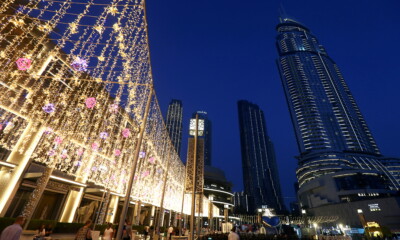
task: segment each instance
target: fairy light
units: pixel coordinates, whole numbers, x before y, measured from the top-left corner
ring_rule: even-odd
[[[143,120],[146,102],[153,83],[150,60],[145,13],[144,0],[112,0],[105,4],[99,4],[92,0],[80,2],[71,0],[59,1],[54,0],[36,1],[28,1],[25,5],[19,6],[16,0],[4,0],[0,5],[0,40],[2,44],[0,56],[0,146],[11,151],[26,152],[31,146],[30,140],[39,129],[44,129],[43,134],[37,137],[37,145],[30,156],[34,161],[49,166],[68,175],[77,177],[82,184],[93,183],[99,186],[106,186],[119,194],[125,194],[138,134],[140,124]],[[156,97],[152,100],[131,197],[148,204],[159,205],[167,162],[171,165],[167,181],[164,208],[180,211],[181,205],[185,168],[171,144]],[[14,149],[18,141],[18,149]]]

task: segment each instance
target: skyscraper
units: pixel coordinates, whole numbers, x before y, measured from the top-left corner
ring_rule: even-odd
[[[210,120],[208,118],[207,112],[203,111],[198,111],[192,114],[191,124],[195,122],[196,114],[198,114],[199,122],[200,122],[205,125],[203,126],[204,130],[201,132],[201,136],[199,133],[199,138],[204,139],[204,164],[210,166],[211,166],[212,160],[211,154],[212,152],[212,124]]]
[[[168,107],[167,115],[166,120],[166,126],[169,132],[170,137],[173,144],[178,154],[179,155],[180,155],[182,136],[182,124],[183,106],[181,101],[180,100],[172,99]]]
[[[257,105],[241,99],[238,104],[240,135],[241,145],[242,163],[244,187],[245,193],[250,196],[253,203],[253,211],[266,205],[270,208],[274,208],[278,213],[283,211],[285,209],[280,188],[279,178],[274,149],[273,144],[267,133],[266,125],[263,111]]]
[[[398,182],[386,168],[381,161],[382,157],[375,141],[336,63],[330,58],[325,49],[307,27],[291,19],[284,19],[277,26],[278,35],[276,40],[279,56],[277,63],[280,73],[297,140],[299,150],[297,176],[299,184],[299,197],[303,208],[320,206],[326,204],[360,200],[366,192],[377,193],[377,197],[383,193],[387,193],[398,187]]]

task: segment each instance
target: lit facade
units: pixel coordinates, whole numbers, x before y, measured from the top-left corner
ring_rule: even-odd
[[[182,137],[182,128],[183,108],[182,101],[174,99],[169,103],[166,119],[166,126],[168,130],[171,140],[178,154],[180,156]]]
[[[267,205],[269,208],[273,208],[278,214],[285,210],[280,187],[279,177],[273,144],[267,133],[265,119],[263,111],[257,105],[241,99],[238,104],[240,134],[242,161],[244,190],[252,202],[250,212]]]
[[[372,135],[336,63],[330,58],[325,49],[307,27],[291,19],[284,19],[277,27],[278,35],[276,40],[279,57],[277,62],[294,128],[300,155],[298,159],[298,168],[296,172],[300,188],[298,192],[302,207],[315,207],[325,204],[358,200],[354,196],[361,192],[382,193],[389,193],[399,187],[399,183],[383,164],[382,156]],[[326,178],[326,182],[321,181]]]

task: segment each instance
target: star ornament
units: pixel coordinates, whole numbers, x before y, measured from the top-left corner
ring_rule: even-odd
[[[108,12],[113,16],[114,16],[118,13],[118,9],[114,6],[110,6],[108,9]]]

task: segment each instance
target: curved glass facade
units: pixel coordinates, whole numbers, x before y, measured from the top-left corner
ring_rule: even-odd
[[[343,170],[372,171],[382,177],[388,186],[393,188],[398,187],[398,183],[381,162],[382,156],[372,135],[336,63],[330,58],[325,49],[318,41],[316,37],[305,26],[291,19],[284,19],[277,27],[278,35],[276,40],[279,57],[277,63],[296,135],[298,147],[300,152],[297,174],[300,187],[304,184],[323,175],[336,173]]]

